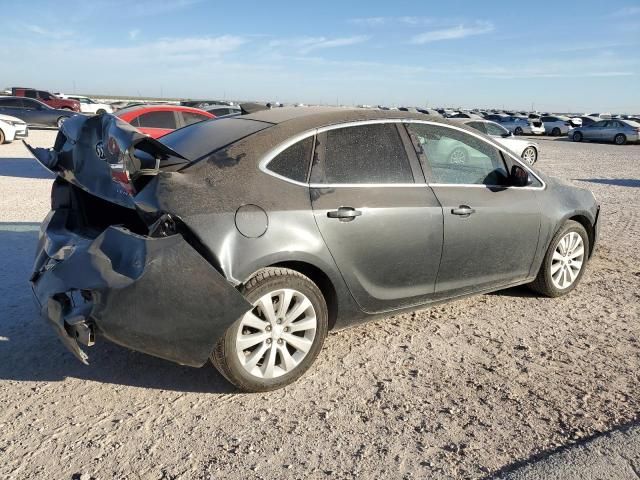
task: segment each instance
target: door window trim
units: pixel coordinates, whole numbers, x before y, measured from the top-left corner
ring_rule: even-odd
[[[282,142],[267,152],[259,162],[258,167],[262,172],[282,180],[299,186],[313,188],[361,188],[374,187],[378,188],[419,187],[459,187],[492,188],[526,190],[546,190],[546,182],[541,178],[513,153],[497,143],[488,142],[482,135],[454,125],[426,120],[410,119],[378,119],[374,120],[366,120],[338,123],[308,130],[293,136]],[[488,144],[510,158],[512,162],[516,163],[524,169],[540,183],[541,187],[528,186],[524,187],[510,186],[496,186],[480,184],[442,184],[426,182],[421,184],[418,178],[415,183],[385,183],[381,184],[369,183],[348,184],[344,183],[336,184],[320,184],[300,182],[280,175],[268,169],[268,163],[279,154],[294,144],[309,137],[334,129],[376,124],[388,124],[388,122],[405,125],[413,123],[444,127],[460,131],[473,136]],[[409,156],[409,162],[418,155]]]

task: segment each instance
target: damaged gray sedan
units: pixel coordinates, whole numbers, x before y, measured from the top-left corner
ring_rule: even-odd
[[[599,206],[590,192],[541,174],[489,137],[462,125],[418,114],[366,110],[286,108],[197,123],[155,141],[111,115],[72,118],[64,124],[52,149],[30,149],[37,159],[58,176],[53,185],[51,211],[43,223],[31,281],[40,310],[69,349],[86,364],[88,357],[81,348],[103,339],[184,365],[200,367],[210,359],[225,377],[243,391],[264,391],[287,385],[301,376],[317,357],[329,330],[461,297],[525,284],[550,297],[566,294],[578,284],[597,241]]]

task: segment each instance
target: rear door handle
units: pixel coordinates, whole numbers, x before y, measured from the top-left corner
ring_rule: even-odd
[[[351,207],[340,207],[336,210],[327,212],[327,218],[336,218],[343,222],[352,221],[357,217],[362,215],[362,212]]]
[[[466,217],[470,216],[471,214],[475,213],[475,209],[472,208],[466,205],[461,205],[457,208],[453,208],[451,211],[452,214],[455,215]]]

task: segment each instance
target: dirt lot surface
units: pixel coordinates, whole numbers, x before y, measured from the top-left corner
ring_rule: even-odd
[[[533,456],[636,420],[640,411],[640,147],[574,143],[562,139],[539,139],[542,151],[539,168],[593,190],[602,204],[601,244],[577,291],[560,299],[538,298],[521,287],[387,319],[330,335],[316,364],[297,384],[269,394],[237,395],[213,368],[189,369],[102,342],[89,350],[92,366],[81,366],[38,317],[27,282],[37,235],[37,225],[48,209],[50,178],[19,144],[0,146],[0,443],[0,478],[200,479],[301,478],[475,478],[491,476]],[[31,141],[40,145],[52,144],[53,132],[33,131]]]

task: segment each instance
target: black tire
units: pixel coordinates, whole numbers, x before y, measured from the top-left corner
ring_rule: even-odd
[[[243,367],[238,358],[236,348],[236,338],[242,318],[238,320],[230,326],[216,345],[211,356],[211,361],[221,374],[241,391],[250,392],[263,392],[280,388],[294,382],[305,373],[317,357],[321,350],[328,331],[328,309],[322,293],[315,283],[304,275],[296,271],[284,268],[271,268],[260,270],[240,289],[251,305],[264,295],[275,290],[286,288],[297,290],[306,296],[314,307],[317,322],[316,331],[312,346],[306,355],[292,371],[271,379],[260,378],[252,375]]]
[[[521,127],[517,127],[514,131],[514,135],[519,136],[523,134],[523,131]]]
[[[573,141],[576,142],[582,142],[583,138],[583,136],[581,132],[574,132],[572,138]]]
[[[100,115],[106,113],[106,110],[102,109],[98,109],[96,113],[98,115]]]
[[[627,143],[627,139],[625,135],[623,134],[616,134],[614,138],[614,143],[617,145],[624,145]]]
[[[560,128],[556,127],[555,126],[552,130],[551,135],[555,137],[557,137],[561,135],[561,131]]]
[[[522,158],[526,164],[533,166],[537,161],[538,157],[538,153],[536,148],[532,146],[528,146],[522,153],[521,159]],[[527,152],[529,152],[529,155],[527,155]],[[529,156],[529,159],[525,158]]]
[[[588,261],[588,254],[590,250],[589,237],[584,227],[576,221],[568,220],[558,231],[554,236],[549,245],[536,279],[528,286],[533,290],[543,295],[554,298],[565,295],[573,290],[579,283],[586,268]],[[582,239],[584,247],[584,259],[581,269],[573,283],[566,288],[560,289],[553,284],[551,276],[551,265],[554,252],[561,238],[572,231],[578,233]]]
[[[4,133],[0,128],[0,144],[4,144],[6,140],[6,138]]]

